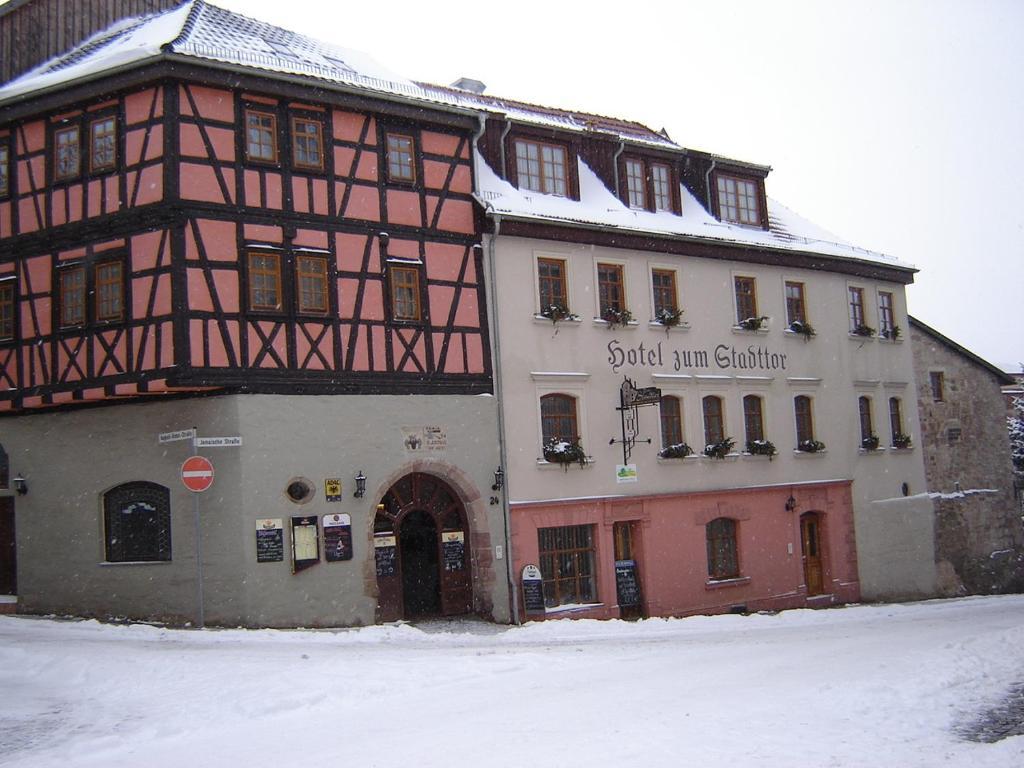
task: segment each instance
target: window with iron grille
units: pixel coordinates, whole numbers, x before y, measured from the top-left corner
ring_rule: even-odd
[[[679,397],[669,395],[661,397],[660,406],[662,448],[680,444],[684,442],[683,431],[681,402]]]
[[[246,155],[249,160],[255,160],[265,162],[277,162],[277,125],[276,116],[270,113],[254,110],[246,110],[245,114],[246,124]]]
[[[564,147],[519,139],[515,141],[516,168],[519,188],[560,196],[567,196],[567,174],[566,151]]]
[[[106,562],[130,562],[171,561],[170,493],[168,488],[151,482],[138,481],[122,484],[103,494],[105,549]]]
[[[737,317],[737,324],[749,318],[758,318],[756,296],[756,290],[755,277],[735,276],[734,280]]]
[[[553,608],[561,605],[595,603],[597,598],[594,557],[593,526],[586,525],[538,529],[539,556],[546,607]]]
[[[725,437],[722,397],[710,395],[704,397],[702,402],[704,422],[705,440],[706,445],[721,443]]]
[[[713,580],[735,578],[740,575],[737,546],[737,526],[736,521],[728,518],[718,518],[707,523],[706,528],[708,571],[709,578]]]

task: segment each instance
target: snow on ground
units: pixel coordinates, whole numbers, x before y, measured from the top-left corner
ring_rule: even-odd
[[[1003,767],[1024,765],[1024,736],[984,745],[963,740],[958,730],[1024,680],[1024,595],[748,616],[724,616],[635,622],[557,621],[510,628],[466,620],[331,631],[172,630],[143,625],[120,626],[19,617],[0,617],[0,766],[418,766],[740,766]]]

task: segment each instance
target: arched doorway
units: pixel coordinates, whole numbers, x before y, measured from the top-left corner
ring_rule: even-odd
[[[402,478],[391,487],[378,505],[374,526],[374,539],[378,592],[377,620],[384,621],[443,615],[456,615],[470,612],[472,608],[472,590],[468,527],[464,508],[457,494],[441,479],[425,473],[413,473]]]

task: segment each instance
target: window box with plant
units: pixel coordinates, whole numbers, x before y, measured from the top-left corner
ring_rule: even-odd
[[[757,439],[753,440],[748,440],[746,444],[746,452],[751,455],[756,456],[766,456],[770,459],[778,453],[776,446],[769,440],[765,439]]]
[[[670,329],[676,327],[687,327],[682,318],[684,310],[676,308],[665,307],[658,310],[655,316],[654,321],[666,328],[666,333]]]
[[[891,341],[895,341],[900,338],[901,330],[898,325],[892,325],[891,327],[883,328],[879,335],[880,337]]]
[[[721,460],[723,460],[730,455],[736,442],[731,437],[726,437],[720,441],[706,445],[703,452],[705,457]]]
[[[768,316],[753,316],[740,320],[733,328],[746,331],[754,331],[767,330],[766,325],[769,320]]]
[[[806,342],[816,335],[815,329],[808,323],[797,320],[795,320],[789,324],[788,330],[792,333],[802,335]]]
[[[580,467],[584,467],[589,463],[589,459],[580,443],[579,437],[569,441],[554,438],[543,446],[544,460],[550,463],[559,464],[567,471],[570,464],[577,463]]]
[[[861,442],[861,449],[865,451],[878,451],[880,444],[880,438],[876,435],[872,434],[863,438]]]
[[[617,309],[613,307],[607,307],[602,314],[601,319],[608,323],[609,328],[613,329],[620,326],[625,326],[634,320],[632,314],[628,309]]]
[[[551,321],[554,326],[561,321],[568,321],[572,322],[580,320],[578,316],[568,310],[568,308],[561,304],[554,303],[542,307],[539,314],[542,317]]]
[[[892,447],[896,449],[908,449],[912,448],[912,439],[910,435],[902,433],[898,433],[893,436],[892,443]]]
[[[862,323],[853,327],[850,332],[853,336],[868,338],[872,337],[877,333],[875,328]]]
[[[808,439],[799,442],[797,446],[797,451],[804,453],[819,453],[825,451],[826,447],[823,442],[813,439]]]
[[[692,448],[687,443],[683,442],[666,446],[658,452],[658,457],[664,459],[683,459],[693,454]]]

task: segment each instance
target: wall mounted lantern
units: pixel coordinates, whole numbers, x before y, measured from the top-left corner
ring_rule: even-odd
[[[28,492],[28,488],[26,480],[20,473],[13,478],[13,484],[17,494],[20,495],[26,495]]]
[[[788,498],[785,504],[785,510],[788,512],[792,512],[796,509],[797,505],[795,498],[791,494]]]
[[[361,469],[355,478],[356,489],[354,495],[355,498],[361,498],[365,495],[366,487],[366,480],[368,480]]]
[[[504,484],[504,471],[500,465],[494,472],[494,483],[492,486],[492,491],[498,491],[502,489]]]

